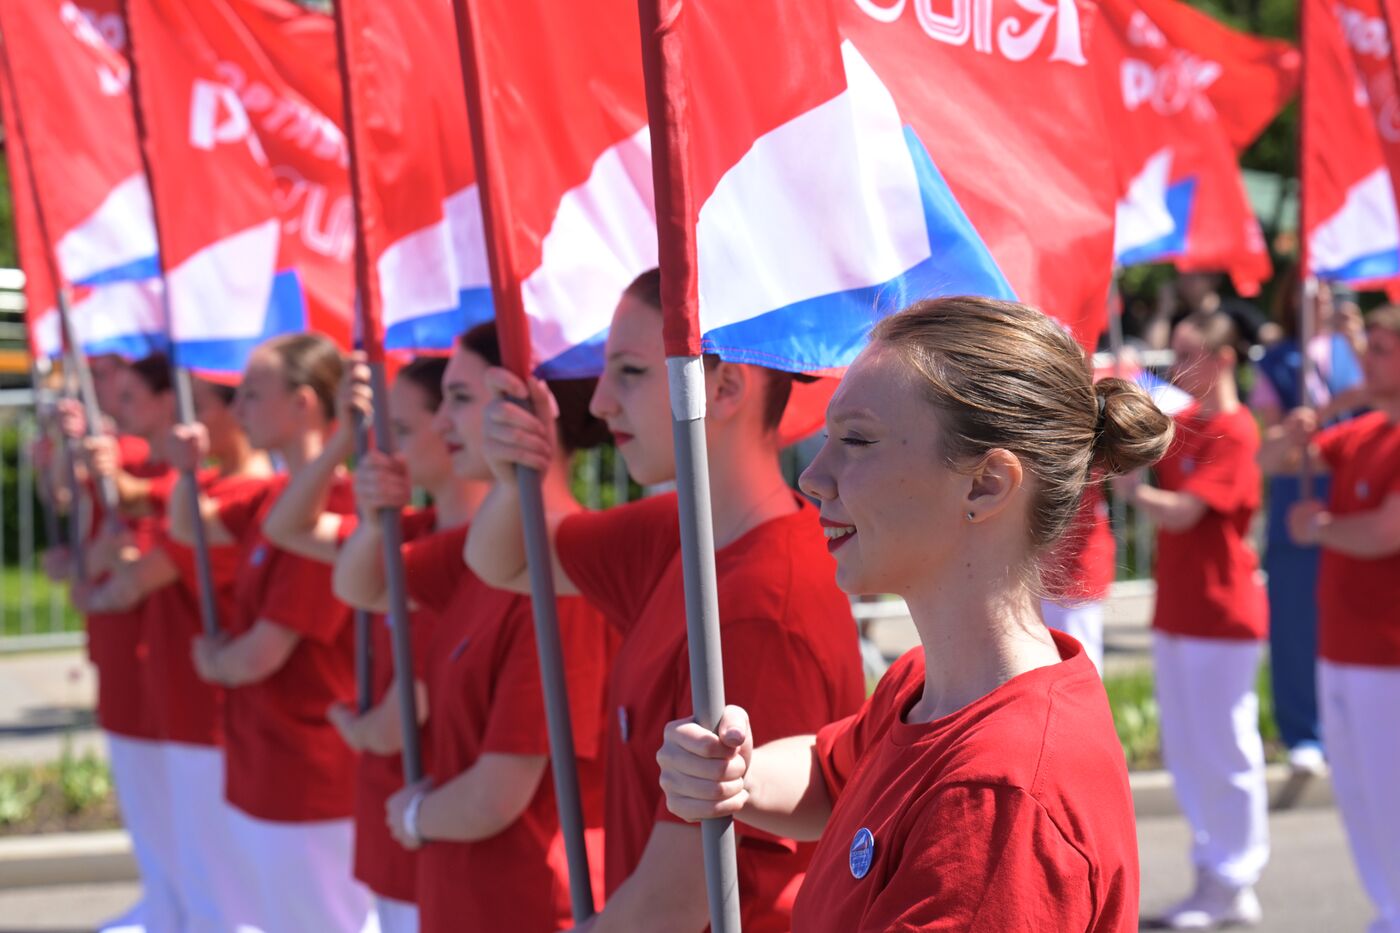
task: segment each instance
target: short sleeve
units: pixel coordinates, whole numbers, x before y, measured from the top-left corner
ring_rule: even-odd
[[[272,490],[271,483],[250,484],[218,499],[218,520],[234,538],[242,539],[255,528],[258,518],[258,513]]]
[[[304,637],[328,645],[334,643],[351,617],[348,609],[333,598],[331,581],[332,569],[330,565],[277,551],[277,564],[269,578],[259,618],[291,630]]]
[[[482,753],[529,755],[549,755],[546,719],[529,601],[523,597],[513,601],[504,624],[509,629],[504,654],[494,675],[496,687],[490,698],[490,708],[482,743]]]
[[[909,825],[889,873],[862,918],[860,931],[968,931],[972,933],[999,933],[1090,929],[1096,915],[1090,865],[1085,855],[1068,842],[1038,802],[1021,788],[972,784],[951,786],[930,799]]]
[[[558,559],[573,584],[588,601],[604,612],[612,623],[625,630],[635,621],[658,582],[679,551],[679,522],[675,495],[664,495],[603,511],[578,513],[565,519],[557,529],[555,543]]]
[[[913,648],[897,660],[882,677],[875,690],[858,712],[827,725],[818,732],[815,753],[829,792],[834,800],[841,794],[864,753],[890,726],[898,712],[899,700],[911,678],[922,678],[920,648]]]
[[[498,678],[483,739],[483,751],[510,754],[550,754],[531,603],[523,597],[514,601],[510,617],[511,635],[506,657]],[[575,753],[578,758],[594,760],[601,755],[603,693],[609,655],[607,625],[598,613],[578,598],[567,598],[559,601],[558,618]]]
[[[468,530],[465,526],[408,541],[402,549],[409,597],[415,603],[439,613],[446,610],[463,576],[468,573],[462,556]]]
[[[1199,449],[1194,469],[1184,476],[1178,491],[1196,496],[1217,512],[1228,513],[1251,503],[1258,493],[1252,481],[1254,477],[1254,460],[1257,445],[1243,431],[1232,429],[1205,439]]]
[[[1330,470],[1335,471],[1340,466],[1339,462],[1348,443],[1353,436],[1357,422],[1354,420],[1341,423],[1321,431],[1314,437],[1313,444],[1321,457],[1327,464]]]

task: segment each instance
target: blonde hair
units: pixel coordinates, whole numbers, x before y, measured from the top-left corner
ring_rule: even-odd
[[[949,469],[964,469],[998,447],[1013,453],[1037,481],[1029,528],[1031,546],[1038,551],[1056,542],[1070,525],[1091,472],[1116,476],[1153,463],[1165,454],[1173,434],[1172,420],[1160,411],[1143,389],[1128,381],[1111,377],[1095,384],[1084,352],[1067,332],[1042,312],[1021,304],[979,297],[950,297],[919,302],[875,325],[871,340],[895,350],[924,378],[927,399],[937,410],[945,428],[942,439]]]
[[[306,386],[312,389],[327,422],[335,420],[337,391],[344,371],[345,361],[337,345],[324,335],[316,333],[299,333],[278,336],[265,341],[258,349],[272,354],[277,358],[288,386],[292,391]]]

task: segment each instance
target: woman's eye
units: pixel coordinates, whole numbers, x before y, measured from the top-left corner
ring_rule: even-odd
[[[840,439],[842,444],[851,447],[865,447],[873,445],[875,442],[852,436],[845,436]]]
[[[644,375],[647,371],[645,368],[632,365],[623,365],[620,369],[621,373],[626,376],[639,376]]]

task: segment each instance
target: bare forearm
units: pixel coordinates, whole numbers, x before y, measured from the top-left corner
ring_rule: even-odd
[[[388,611],[387,581],[383,560],[383,536],[377,517],[367,515],[359,524],[336,558],[333,576],[333,589],[337,598],[353,607],[375,611]]]
[[[743,822],[776,835],[801,841],[811,841],[819,838],[831,815],[832,803],[828,789],[815,756],[815,735],[804,735],[785,738],[768,743],[754,750],[745,784],[750,796],[737,817]]]
[[[192,488],[197,490],[197,485],[192,474],[182,472],[171,493],[167,511],[167,517],[171,538],[190,547],[195,545],[195,521],[204,522],[207,543],[211,546],[223,546],[235,543],[234,538],[218,519],[218,503],[198,492],[198,514],[193,507],[194,497],[191,493]]]
[[[1172,532],[1186,531],[1197,524],[1206,511],[1205,503],[1193,495],[1166,490],[1144,484],[1138,487],[1134,495],[1134,504],[1162,529]]]
[[[403,748],[403,736],[399,713],[398,690],[395,682],[378,704],[361,717],[359,727],[364,750],[379,755],[393,755]]]
[[[465,562],[482,580],[493,587],[524,592],[528,591],[527,566],[518,488],[513,483],[499,482],[494,485],[474,516],[464,552]]]
[[[546,756],[491,755],[487,753],[470,768],[428,794],[420,805],[420,827],[425,839],[452,841],[477,841],[497,835],[519,819],[533,797],[543,776],[547,761]]]
[[[1400,517],[1385,510],[1377,510],[1342,516],[1330,516],[1318,527],[1318,542],[1325,548],[1359,559],[1377,559],[1392,556],[1400,552]]]
[[[700,933],[710,921],[705,886],[697,881],[705,876],[701,829],[687,824],[657,823],[637,867],[621,886],[609,896],[605,910],[581,928],[589,933],[628,933],[635,930],[646,930],[650,933]]]
[[[299,641],[299,636],[290,630],[271,622],[260,620],[252,629],[221,646],[216,657],[215,666],[218,682],[231,688],[259,682],[271,676],[284,665]]]
[[[314,536],[321,517],[327,506],[330,490],[336,474],[348,453],[352,437],[346,429],[339,429],[316,457],[292,477],[263,521],[263,533],[275,546],[316,559],[320,554],[306,554],[308,536]]]

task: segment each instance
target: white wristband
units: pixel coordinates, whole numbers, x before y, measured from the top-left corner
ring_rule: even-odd
[[[418,791],[409,801],[403,813],[403,824],[402,828],[405,835],[417,845],[421,845],[424,841],[419,824],[420,811],[422,803],[428,792],[426,788]]]

